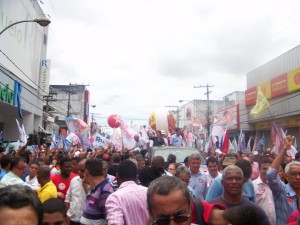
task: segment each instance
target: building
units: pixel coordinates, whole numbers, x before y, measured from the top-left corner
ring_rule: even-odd
[[[45,126],[46,130],[52,132],[56,131],[57,133],[59,128],[66,128],[65,118],[72,116],[82,120],[88,124],[89,123],[88,119],[89,111],[89,92],[86,87],[86,85],[68,84],[70,85],[50,85],[50,95],[51,97],[44,107],[46,116],[45,117],[46,122],[48,126]],[[50,117],[55,119],[54,120],[50,119],[46,119]]]
[[[274,123],[280,124],[287,133],[293,135],[299,139],[300,113],[300,45],[296,47],[248,73],[247,74],[247,88],[245,95],[249,123],[257,133],[258,136],[265,135],[267,141],[266,146],[272,146],[271,139],[271,128]],[[249,114],[256,102],[257,92],[258,85],[270,103],[269,110],[266,110],[256,119]]]
[[[0,29],[1,31],[13,23],[26,20],[27,22],[23,22],[12,26],[0,35],[0,121],[0,131],[3,131],[3,135],[6,140],[14,141],[18,140],[18,131],[16,119],[22,124],[24,124],[25,130],[27,134],[31,133],[35,130],[42,124],[43,108],[43,96],[48,94],[47,88],[49,79],[48,75],[49,71],[49,62],[46,58],[48,35],[48,27],[43,27],[36,23],[27,21],[37,19],[45,16],[37,1],[24,0],[22,1],[0,0]]]

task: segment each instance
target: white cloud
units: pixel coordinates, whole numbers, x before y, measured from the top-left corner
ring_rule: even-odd
[[[204,90],[194,88],[194,85],[213,85],[211,99],[219,99],[235,90],[246,90],[246,83],[245,74],[255,68],[280,55],[299,44],[300,32],[298,28],[300,20],[300,2],[296,0],[287,2],[277,1],[239,1],[235,0],[217,1],[192,1],[130,0],[108,1],[50,0],[41,5],[46,14],[50,14],[52,22],[50,26],[48,56],[52,61],[50,84],[67,84],[71,83],[88,84],[91,95],[91,104],[97,104],[95,111],[101,113],[104,117],[116,112],[126,118],[148,118],[151,112],[166,105],[179,105],[178,99],[205,99]]]

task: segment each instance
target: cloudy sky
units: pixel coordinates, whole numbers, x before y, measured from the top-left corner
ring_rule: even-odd
[[[206,99],[205,89],[193,87],[207,84],[212,85],[210,98],[217,100],[235,91],[244,91],[246,87],[246,73],[291,49],[300,44],[300,0],[284,1],[280,0],[254,0],[250,1],[230,0],[209,1],[197,0],[180,1],[176,0],[97,0],[42,0],[40,4],[45,13],[49,15],[52,22],[49,28],[48,51],[47,57],[52,60],[50,84],[87,84],[91,94],[90,104],[95,104],[96,108],[90,111],[105,117],[116,112],[124,118],[137,122],[147,120],[152,112],[167,105],[181,106],[180,100]]]

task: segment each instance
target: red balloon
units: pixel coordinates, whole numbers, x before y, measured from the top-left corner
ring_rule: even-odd
[[[117,114],[113,114],[109,116],[108,119],[108,125],[112,128],[116,128],[120,127],[121,123],[121,117]]]

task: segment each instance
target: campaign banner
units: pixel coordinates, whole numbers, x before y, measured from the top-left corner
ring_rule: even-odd
[[[94,148],[102,148],[107,149],[109,144],[107,139],[103,136],[97,133],[93,136],[93,140],[92,138],[93,142],[92,141]]]
[[[80,139],[80,138],[75,132],[71,132],[66,138],[65,141],[69,144],[73,143],[72,144],[74,145],[79,144],[81,142]]]

